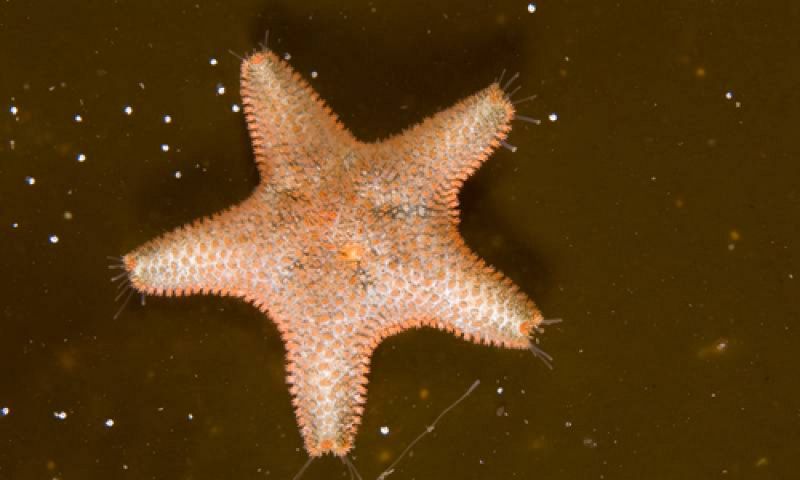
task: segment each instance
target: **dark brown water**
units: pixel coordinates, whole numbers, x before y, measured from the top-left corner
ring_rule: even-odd
[[[117,318],[107,256],[121,254],[159,233],[245,198],[258,179],[241,113],[231,111],[238,97],[238,59],[228,52],[252,52],[269,28],[272,48],[292,55],[291,62],[314,86],[361,139],[383,138],[485,86],[504,69],[521,72],[522,94],[538,94],[538,101],[521,105],[520,113],[544,119],[540,127],[517,122],[509,140],[519,151],[498,151],[464,189],[462,230],[469,244],[528,291],[549,317],[564,317],[565,323],[549,330],[540,345],[557,359],[552,372],[528,353],[474,346],[433,330],[405,333],[384,343],[375,353],[365,417],[352,457],[365,478],[374,478],[476,378],[483,384],[406,457],[390,479],[622,479],[795,478],[800,452],[800,388],[797,383],[800,185],[799,8],[792,2],[636,1],[543,1],[529,14],[527,1],[479,2],[203,2],[4,2],[0,7],[0,308],[0,409],[0,479],[289,479],[306,460],[283,378],[283,349],[274,327],[253,308],[235,299],[149,299],[145,308],[134,302]],[[313,464],[304,478],[348,478],[341,463],[328,457]]]

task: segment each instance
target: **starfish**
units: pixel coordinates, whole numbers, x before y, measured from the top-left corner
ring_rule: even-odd
[[[311,88],[287,63],[267,49],[247,57],[241,65],[241,95],[261,180],[247,200],[224,211],[173,230],[138,247],[121,259],[131,287],[145,295],[180,296],[194,294],[235,295],[253,304],[275,322],[287,352],[287,379],[305,448],[311,458],[328,453],[343,457],[352,449],[366,399],[371,354],[383,339],[411,328],[427,326],[442,329],[478,343],[533,351],[550,359],[533,345],[532,336],[546,322],[532,300],[507,278],[474,254],[458,233],[458,195],[461,185],[505,139],[515,115],[513,103],[498,82],[394,137],[369,144],[355,139]]]

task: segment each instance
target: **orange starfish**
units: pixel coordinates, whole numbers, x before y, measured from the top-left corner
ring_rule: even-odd
[[[256,305],[276,323],[287,350],[287,377],[305,447],[312,458],[329,452],[342,457],[351,449],[364,407],[371,354],[382,339],[410,328],[428,326],[446,330],[478,343],[538,351],[531,343],[531,334],[545,321],[533,302],[510,281],[470,251],[458,232],[458,192],[463,183],[506,137],[515,109],[498,82],[398,135],[380,143],[362,143],[353,137],[299,75],[269,50],[253,54],[243,62],[241,91],[261,181],[250,197],[238,205],[155,238],[122,258],[132,287],[144,294],[176,296],[200,293],[238,296]]]

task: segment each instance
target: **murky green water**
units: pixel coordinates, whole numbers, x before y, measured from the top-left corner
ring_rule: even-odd
[[[0,6],[0,273],[0,409],[0,464],[0,479],[218,479],[291,478],[306,460],[283,376],[283,347],[272,324],[240,300],[207,297],[135,301],[118,317],[106,256],[119,255],[161,232],[239,201],[255,186],[257,175],[241,113],[231,111],[239,100],[237,55],[251,52],[270,30],[269,43],[305,75],[348,125],[361,139],[383,138],[487,85],[504,69],[521,72],[522,95],[539,94],[519,112],[543,120],[542,126],[517,123],[508,140],[520,149],[497,152],[463,190],[463,232],[469,244],[531,294],[548,316],[566,319],[543,336],[541,346],[557,359],[552,372],[527,353],[471,345],[436,331],[409,332],[385,342],[375,353],[364,420],[353,457],[364,478],[374,478],[476,378],[483,383],[404,459],[390,479],[464,478],[623,479],[793,478],[800,452],[800,389],[797,384],[800,180],[797,5],[787,2],[673,2],[539,2],[530,14],[527,2],[215,2],[7,2]],[[348,478],[344,465],[329,457],[312,464],[304,478]]]

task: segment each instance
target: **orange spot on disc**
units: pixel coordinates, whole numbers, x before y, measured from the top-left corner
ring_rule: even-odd
[[[357,262],[361,260],[364,252],[363,246],[353,243],[348,243],[341,248],[339,252],[342,258],[347,261],[353,262]]]

